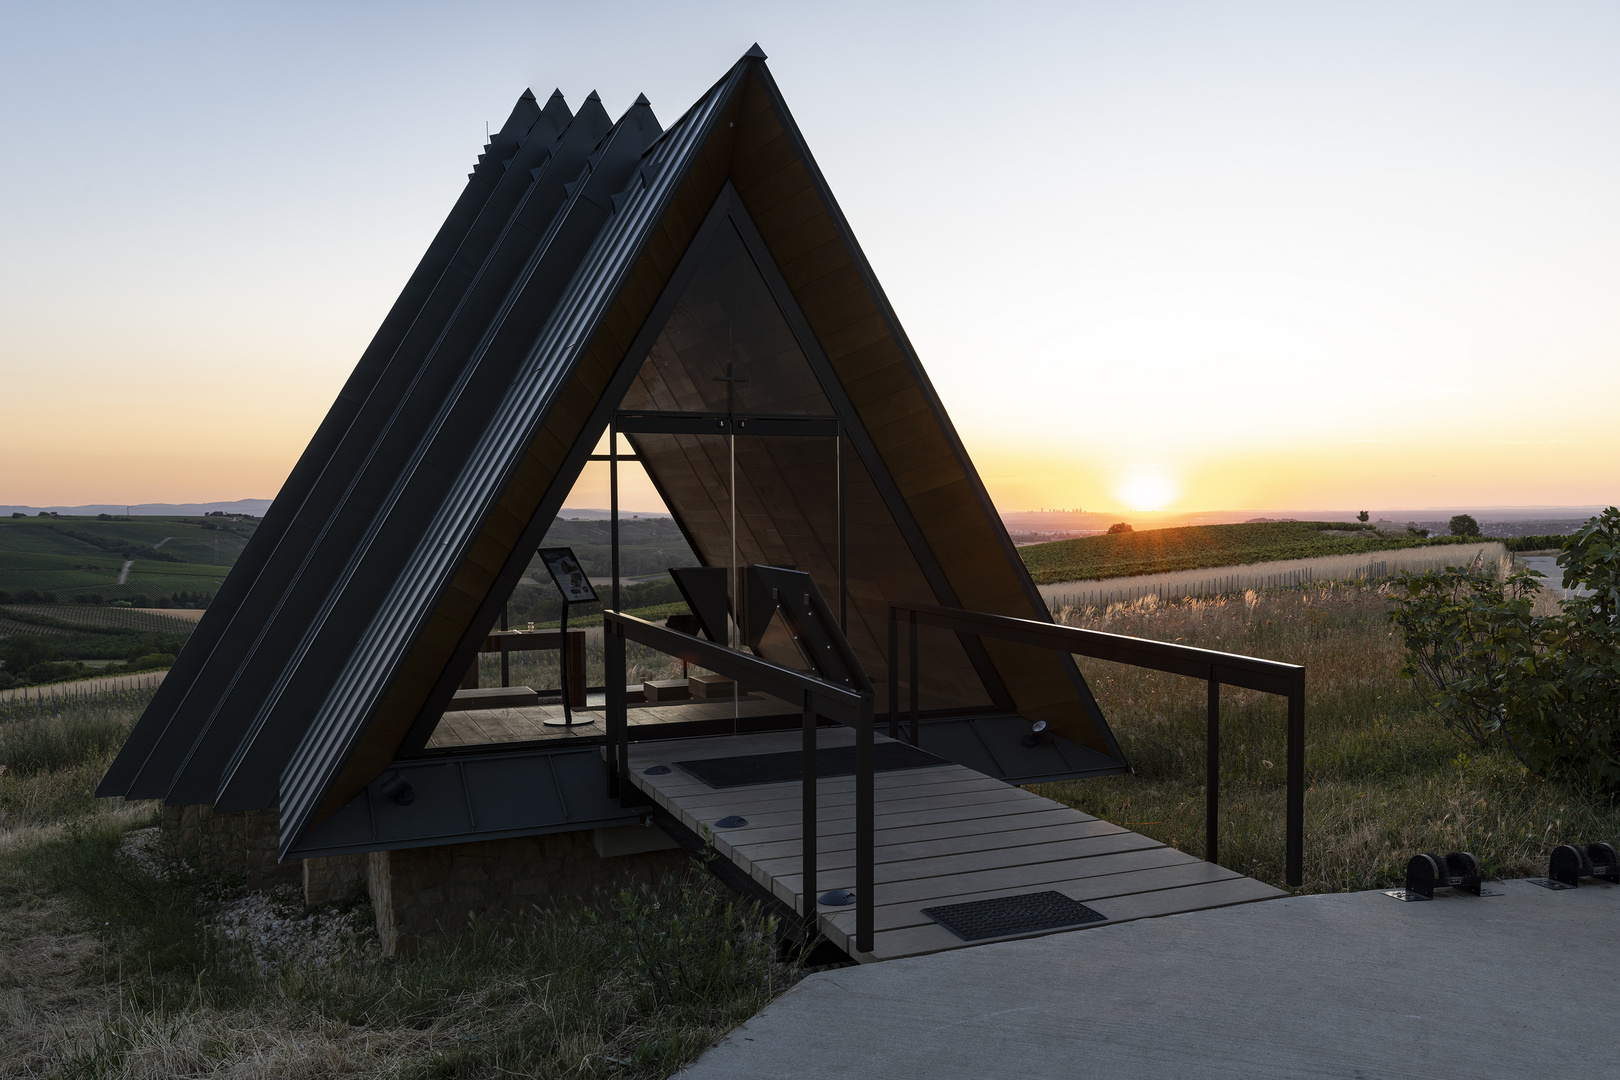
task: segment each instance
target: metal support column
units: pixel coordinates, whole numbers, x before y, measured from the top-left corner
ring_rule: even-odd
[[[899,739],[899,673],[898,610],[891,606],[889,610],[888,631],[888,688],[889,738]]]
[[[846,568],[847,556],[843,426],[840,422],[836,439],[836,458],[835,469],[837,492],[837,527],[839,598],[839,628],[848,633],[847,608],[847,575]]]
[[[618,478],[617,427],[615,423],[610,423],[608,431],[610,444],[610,543],[611,552],[610,561],[612,609],[616,611],[620,609],[620,590],[619,586],[620,566]]]
[[[875,910],[875,742],[873,702],[870,695],[865,696],[856,733],[856,822],[856,950],[870,954],[874,947]]]
[[[1212,665],[1208,680],[1206,727],[1206,862],[1218,863],[1219,768],[1219,710],[1220,684]]]
[[[802,700],[802,845],[803,904],[802,908],[807,946],[818,932],[817,919],[817,805],[816,716],[811,694],[806,690]]]
[[[1288,696],[1287,751],[1287,827],[1285,881],[1289,886],[1301,886],[1303,881],[1305,767],[1305,677],[1302,669],[1297,675],[1295,684]]]
[[[607,744],[604,748],[607,759],[609,778],[609,797],[620,798],[623,806],[623,796],[628,793],[627,703],[626,690],[626,653],[622,625],[605,626],[604,640],[606,691],[605,705]]]
[[[916,611],[911,611],[909,628],[910,638],[908,677],[911,745],[915,747],[920,746],[919,679],[919,658],[918,627]]]

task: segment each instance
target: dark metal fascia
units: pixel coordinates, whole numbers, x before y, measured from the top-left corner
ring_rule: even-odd
[[[951,606],[960,606],[954,591],[859,415],[763,240],[745,205],[732,189],[734,208],[731,219],[828,397],[843,420],[851,442],[866,469],[930,587]],[[980,640],[960,635],[959,639],[996,708],[1012,709],[1012,697]]]
[[[408,448],[401,465],[380,461],[388,491],[365,520],[364,534],[332,555],[343,565],[289,657],[274,690],[266,695],[256,717],[254,738],[243,743],[216,798],[217,809],[247,809],[275,803],[283,768],[299,743],[318,733],[323,704],[330,706],[346,671],[363,664],[379,637],[419,634],[419,625],[397,611],[378,613],[386,595],[408,605],[429,604],[414,617],[425,621],[449,582],[413,572],[410,564],[429,519],[454,500],[457,475],[477,448],[470,442],[464,451],[441,454],[441,441],[466,438],[472,433],[456,422],[471,385],[489,392],[483,367],[501,346],[496,363],[519,368],[518,343],[501,338],[514,312],[543,322],[564,293],[575,262],[595,242],[605,217],[575,189],[553,216],[549,229],[535,246],[512,233],[528,261],[515,283],[494,283],[502,298],[493,312],[480,315],[467,326],[479,335],[469,355],[454,351],[443,358],[454,378],[449,389],[414,403],[417,409],[432,411],[409,426],[394,422]],[[633,164],[635,154],[624,154],[624,140],[640,138],[634,127],[622,124],[596,145],[600,168],[610,171]],[[479,428],[499,405],[498,395],[480,410]],[[529,294],[534,287],[556,291],[538,299]],[[449,550],[453,540],[440,538],[437,542]],[[461,537],[458,552],[472,538]]]
[[[888,331],[896,343],[966,477],[971,490],[1011,565],[1016,578],[1037,617],[1054,621],[1013,544],[961,440],[873,270],[830,189],[767,66],[761,63],[756,71],[810,179],[865,284],[871,292]],[[1059,656],[1059,662],[1113,756],[1123,763],[1125,758],[1094,697],[1072,658]]]
[[[590,341],[665,212],[698,149],[707,142],[714,120],[735,93],[735,80],[704,109],[694,113],[690,135],[665,141],[653,185],[614,214],[588,251],[501,404],[485,428],[451,491],[361,639],[368,647],[350,654],[338,682],[325,696],[314,721],[281,772],[280,791],[282,854],[305,828],[345,764],[402,663],[410,643],[416,640],[537,430],[549,414],[556,395]]]
[[[476,169],[301,456],[180,654],[95,793],[99,796],[153,797],[167,790],[196,733],[171,733],[171,725],[186,704],[190,689],[213,661],[217,645],[232,632],[237,611],[252,590],[351,427],[365,399],[415,321],[493,193],[495,188]],[[516,139],[544,115],[527,91],[519,99],[497,139]],[[160,776],[145,786],[161,789],[135,794],[149,768]],[[160,746],[174,759],[172,765],[164,765]],[[558,115],[548,102],[552,121]]]
[[[393,441],[418,441],[423,424],[408,422],[407,414],[421,398],[420,387],[430,371],[459,361],[441,354],[446,335],[464,319],[469,302],[485,285],[489,269],[510,243],[530,244],[516,233],[515,224],[544,184],[520,170],[509,171],[463,242],[461,261],[475,271],[446,272],[429,303],[437,301],[434,321],[426,323],[426,307],[367,400],[367,413],[359,419],[298,512],[299,529],[291,530],[277,552],[256,601],[237,613],[251,638],[245,652],[226,673],[226,686],[205,685],[198,687],[212,711],[164,795],[171,804],[215,802],[224,781],[250,747],[264,722],[265,705],[292,676],[295,644],[332,584],[332,573],[353,550],[357,530],[365,527],[355,511],[366,504],[362,485],[376,485],[375,470],[389,470]],[[535,131],[519,158],[525,162],[543,154],[562,169],[607,118],[586,108],[566,129],[542,140]],[[497,280],[486,286],[506,293],[509,283]],[[435,397],[426,407],[436,410],[441,404]]]

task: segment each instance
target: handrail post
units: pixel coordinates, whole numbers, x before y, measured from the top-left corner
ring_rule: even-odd
[[[866,695],[856,735],[856,950],[869,954],[874,950],[875,908],[875,752],[874,711],[871,695]]]
[[[626,672],[626,654],[622,623],[605,623],[604,645],[606,734],[609,754],[609,797],[621,798],[621,779],[628,780]]]
[[[817,922],[817,760],[816,716],[811,693],[804,691],[802,704],[802,886],[804,899],[802,909],[806,939],[804,944],[808,947],[818,931]]]
[[[1288,698],[1287,763],[1287,827],[1285,881],[1288,885],[1296,887],[1303,885],[1304,814],[1305,776],[1305,734],[1304,721],[1305,699],[1305,675],[1302,669],[1297,674]]]
[[[1220,685],[1212,664],[1208,680],[1206,724],[1206,862],[1218,863],[1219,769],[1219,709]]]
[[[914,609],[910,614],[909,630],[910,638],[908,677],[910,720],[910,742],[913,747],[920,747],[919,688],[919,654],[917,613]]]
[[[889,738],[898,740],[899,736],[899,657],[898,634],[898,610],[892,604],[889,609],[888,640],[888,666]]]

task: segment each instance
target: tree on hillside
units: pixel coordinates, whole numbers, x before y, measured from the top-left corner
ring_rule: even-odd
[[[1132,526],[1128,523],[1124,522],[1119,522],[1110,526],[1107,530],[1108,534],[1114,534],[1129,533],[1134,531]]]
[[[1369,511],[1363,510],[1357,514],[1357,520],[1362,523],[1367,523],[1370,519]]]
[[[1477,522],[1472,516],[1465,514],[1460,514],[1451,518],[1449,522],[1449,533],[1454,536],[1480,536],[1480,528]]]

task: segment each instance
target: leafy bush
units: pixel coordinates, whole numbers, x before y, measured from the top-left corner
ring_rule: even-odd
[[[49,645],[38,636],[31,634],[15,634],[0,641],[0,660],[8,671],[15,673],[25,670],[51,658],[52,650]]]
[[[1460,514],[1452,517],[1448,523],[1449,533],[1454,536],[1480,536],[1480,528],[1477,522],[1470,514]]]
[[[1557,615],[1533,615],[1531,602],[1540,574],[1522,570],[1499,580],[1493,571],[1476,566],[1405,577],[1390,618],[1403,632],[1409,656],[1403,675],[1423,675],[1430,688],[1430,703],[1447,723],[1482,744],[1500,739],[1536,774],[1582,776],[1607,788],[1620,788],[1620,509],[1611,506],[1567,539],[1558,558],[1564,588],[1591,591],[1564,601]]]
[[[1107,533],[1113,535],[1125,533],[1130,533],[1134,531],[1133,527],[1127,522],[1118,522],[1109,526]]]

